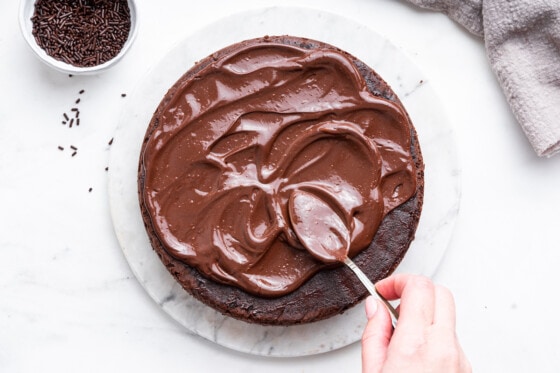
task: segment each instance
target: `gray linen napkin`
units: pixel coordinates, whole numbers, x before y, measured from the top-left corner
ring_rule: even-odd
[[[489,60],[515,116],[521,125],[531,144],[538,155],[548,157],[560,152],[560,0],[407,0],[421,7],[443,12],[463,26],[472,33],[484,39]]]

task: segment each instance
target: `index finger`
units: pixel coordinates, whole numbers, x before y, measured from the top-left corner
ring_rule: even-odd
[[[380,281],[376,285],[376,289],[386,298],[391,300],[400,299],[400,314],[398,324],[412,328],[422,328],[432,324],[434,319],[435,305],[435,287],[432,281],[426,277],[417,275],[403,274],[397,274]]]

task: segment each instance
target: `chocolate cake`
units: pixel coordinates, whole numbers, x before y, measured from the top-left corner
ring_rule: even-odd
[[[416,132],[398,97],[376,72],[355,57],[327,43],[291,36],[266,36],[229,46],[196,63],[169,90],[154,113],[146,133],[140,157],[138,181],[141,212],[152,246],[171,274],[193,296],[224,314],[249,322],[270,325],[290,325],[321,320],[343,312],[364,298],[368,293],[352,272],[337,261],[324,261],[310,253],[298,238],[306,228],[300,224],[322,224],[323,232],[334,232],[348,244],[347,255],[375,282],[389,275],[401,261],[414,237],[423,203],[423,163]],[[312,217],[306,216],[305,205],[298,206],[298,214],[303,215],[296,235],[290,204],[297,191],[304,203],[316,201],[320,208],[308,209]]]

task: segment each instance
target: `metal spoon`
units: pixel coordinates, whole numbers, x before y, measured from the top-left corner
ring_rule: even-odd
[[[346,257],[344,260],[344,264],[345,264],[353,271],[363,284],[370,293],[384,304],[389,312],[391,317],[391,321],[393,328],[395,328],[399,316],[397,310],[393,307],[389,301],[380,294],[375,287],[375,286],[364,273],[350,258]]]
[[[349,250],[350,240],[350,233],[343,220],[329,205],[315,194],[301,190],[297,190],[292,193],[289,202],[289,214],[292,227],[301,243],[314,257],[326,263],[343,263],[351,269],[370,293],[384,304],[390,313],[393,329],[397,326],[398,312],[384,297],[380,295],[371,281],[347,255]]]

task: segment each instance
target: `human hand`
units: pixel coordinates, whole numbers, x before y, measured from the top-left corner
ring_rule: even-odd
[[[471,373],[471,367],[458,341],[455,331],[455,306],[453,297],[449,290],[433,283],[430,279],[422,276],[400,274],[384,279],[376,284],[377,291],[389,300],[400,299],[399,316],[396,328],[392,330],[390,315],[382,303],[370,296],[366,301],[366,312],[368,321],[362,337],[362,368],[364,373],[418,373],[422,372],[441,373]]]

